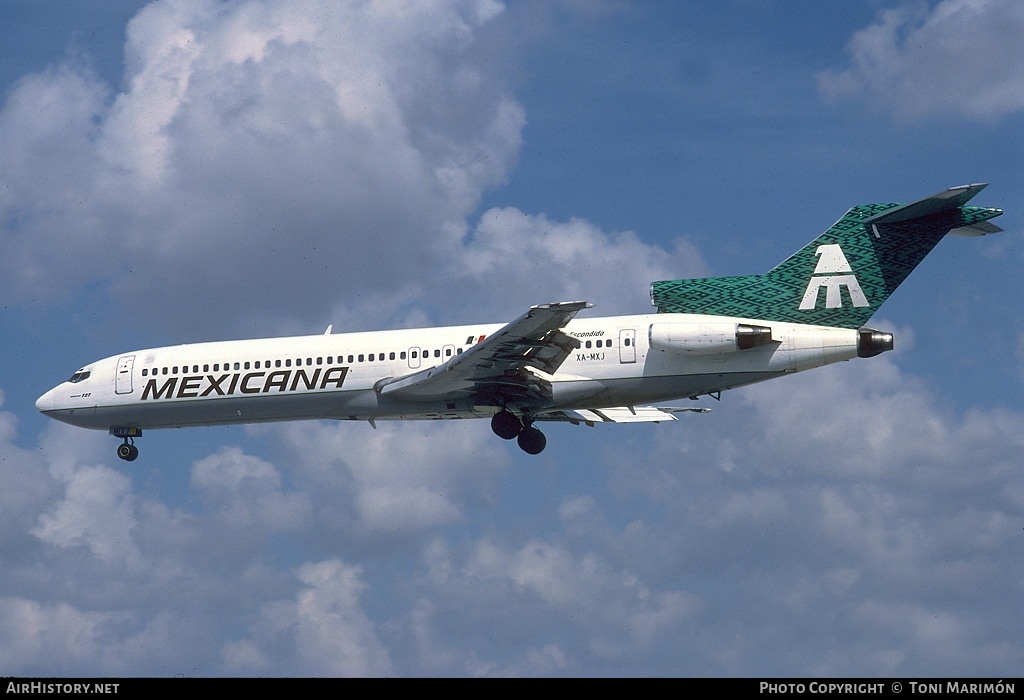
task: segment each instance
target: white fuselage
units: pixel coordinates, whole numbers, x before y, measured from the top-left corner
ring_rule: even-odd
[[[38,399],[37,408],[51,417],[81,427],[105,430],[119,428],[151,429],[222,424],[311,419],[383,420],[390,419],[448,419],[492,416],[501,407],[475,398],[396,400],[380,389],[388,380],[446,364],[503,327],[499,323],[460,326],[201,343],[145,349],[112,356],[89,364]],[[550,409],[589,409],[636,405],[703,395],[857,357],[858,330],[678,313],[571,319],[563,331],[581,342],[554,374],[542,377],[551,384]],[[740,323],[771,328],[771,342],[746,349],[721,343],[716,330]]]

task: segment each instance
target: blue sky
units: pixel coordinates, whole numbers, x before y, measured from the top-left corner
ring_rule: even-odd
[[[52,675],[1013,675],[1024,655],[1019,619],[1022,580],[1024,327],[1020,303],[1024,8],[1012,0],[834,3],[441,2],[437,3],[186,2],[4,3],[0,48],[0,393],[0,664],[8,673]],[[531,304],[585,297],[603,314],[646,311],[652,279],[763,272],[815,237],[853,204],[917,199],[952,185],[992,182],[975,203],[1005,208],[998,237],[945,240],[871,322],[896,334],[896,352],[725,394],[713,411],[669,426],[551,427],[545,453],[534,459],[492,436],[486,423],[369,426],[310,423],[146,433],[137,463],[120,463],[111,437],[55,424],[34,412],[34,399],[88,361],[134,348],[202,340],[512,319]]]

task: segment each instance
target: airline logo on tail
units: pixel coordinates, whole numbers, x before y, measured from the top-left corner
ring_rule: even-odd
[[[869,303],[846,257],[838,243],[818,246],[816,253],[818,259],[816,267],[807,287],[799,307],[802,310],[814,310],[817,306],[820,288],[824,287],[826,291],[825,309],[842,308],[842,287],[846,288],[854,307],[868,307]]]

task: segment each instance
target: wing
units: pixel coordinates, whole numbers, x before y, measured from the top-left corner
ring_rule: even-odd
[[[408,375],[381,380],[374,388],[379,394],[398,399],[415,401],[454,400],[473,397],[488,401],[514,403],[521,406],[543,405],[551,399],[551,384],[540,372],[553,375],[573,350],[581,346],[579,341],[561,330],[581,310],[592,306],[585,301],[575,301],[533,306],[524,314],[471,348],[441,365],[425,369]]]
[[[712,409],[702,407],[692,408],[641,406],[592,409],[560,410],[542,413],[536,416],[536,420],[543,421],[566,421],[576,425],[582,423],[588,426],[592,426],[598,423],[625,423],[648,422],[658,423],[678,420],[674,414],[684,412],[706,413]]]

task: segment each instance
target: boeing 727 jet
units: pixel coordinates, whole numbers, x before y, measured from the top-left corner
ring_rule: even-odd
[[[685,408],[652,404],[700,397],[841,361],[875,356],[893,348],[893,336],[865,325],[879,307],[947,233],[975,236],[1002,230],[988,222],[1002,210],[966,205],[985,185],[958,186],[909,204],[886,203],[854,206],[826,232],[772,270],[760,275],[660,281],[651,284],[651,300],[658,313],[598,318],[576,317],[592,305],[582,300],[535,305],[510,323],[333,334],[202,343],[134,350],[92,362],[37,399],[37,409],[54,419],[85,428],[106,430],[119,439],[118,456],[131,462],[139,455],[134,440],[150,429],[308,419],[377,420],[489,418],[493,432],[533,455],[542,452],[547,440],[535,424],[551,420],[582,424],[674,421]]]

